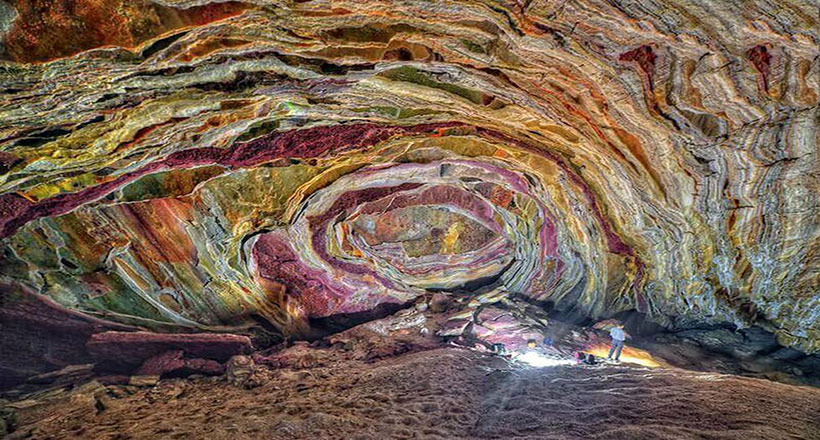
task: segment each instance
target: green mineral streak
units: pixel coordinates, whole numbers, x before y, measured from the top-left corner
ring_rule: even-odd
[[[393,80],[414,83],[427,87],[439,89],[462,97],[476,104],[483,105],[482,99],[484,94],[482,92],[455,85],[437,81],[431,78],[420,70],[409,66],[405,66],[383,72],[379,75]]]
[[[277,222],[284,212],[288,198],[303,184],[319,174],[320,168],[304,164],[299,164],[286,167],[276,168],[259,168],[238,172],[211,180],[203,187],[223,208],[230,218],[237,219],[248,219],[254,222],[260,221],[262,217],[273,217]]]
[[[20,278],[28,275],[28,267],[24,261],[18,258],[12,253],[8,247],[0,248],[0,276],[15,278]]]
[[[413,117],[441,113],[430,109],[409,109],[386,106],[372,106],[374,107],[355,108],[351,110],[358,113],[374,113],[394,119],[405,119]]]
[[[387,43],[398,33],[406,33],[415,32],[418,30],[410,25],[403,24],[388,26],[365,26],[353,28],[339,28],[321,33],[326,37],[352,42],[378,42]]]
[[[258,137],[269,133],[279,128],[281,123],[281,120],[275,120],[271,121],[266,121],[255,124],[246,131],[239,136],[236,140],[238,142],[243,142],[251,140]]]
[[[131,202],[159,198],[180,196],[188,194],[200,183],[223,173],[225,169],[219,166],[210,166],[181,170],[177,170],[153,174],[143,177],[136,181],[131,183],[122,189],[120,200],[124,202]]]
[[[87,285],[81,282],[74,276],[58,272],[51,272],[45,278],[48,284],[58,286],[59,291],[49,294],[53,299],[64,306],[97,311],[101,313],[110,312],[118,314],[129,315],[161,321],[169,321],[155,307],[143,299],[115,276],[105,276],[104,283],[108,291],[99,295],[91,294]]]
[[[122,189],[121,201],[128,202],[160,197],[164,196],[165,187],[164,182],[166,173],[159,173],[144,177]]]
[[[44,234],[42,228],[30,224],[25,227],[23,231],[15,236],[10,244],[19,258],[40,270],[52,270],[60,268],[57,255],[49,245],[49,241]]]
[[[479,44],[476,43],[465,39],[460,39],[462,40],[459,40],[467,49],[475,53],[483,54],[487,54],[487,52],[484,47]]]

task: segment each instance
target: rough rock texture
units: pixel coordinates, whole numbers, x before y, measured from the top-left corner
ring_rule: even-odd
[[[511,369],[504,361],[453,348],[416,353],[375,362],[339,361],[330,366],[269,372],[259,387],[249,390],[227,383],[215,383],[209,380],[164,380],[155,386],[122,392],[120,387],[107,387],[106,394],[95,399],[87,392],[75,391],[18,411],[17,437],[66,439],[114,437],[136,439],[174,438],[197,439],[414,439],[626,439],[692,439],[739,440],[762,439],[818,439],[820,434],[820,389],[792,386],[754,379],[665,369],[648,370],[623,367],[558,367],[542,369]]]
[[[670,328],[729,322],[744,327],[756,324],[776,334],[780,343],[811,353],[820,350],[820,171],[818,160],[818,17],[813,2],[675,0],[657,3],[591,0],[567,2],[267,1],[239,4],[189,0],[137,2],[75,0],[47,9],[44,2],[0,2],[0,28],[4,57],[0,77],[0,281],[12,287],[1,307],[14,307],[25,288],[87,316],[159,332],[235,332],[271,339],[314,334],[317,326],[375,318],[437,290],[465,294],[490,289],[496,299],[514,297],[557,310],[600,318],[635,309]],[[27,63],[72,54],[46,63]]]
[[[106,45],[132,47],[164,32],[181,27],[203,24],[237,14],[247,8],[238,2],[218,2],[184,9],[145,0],[66,0],[58,2],[47,0],[8,0],[0,5],[0,35],[2,42],[0,57],[20,62],[43,61],[74,54],[80,51]]]
[[[257,368],[253,359],[250,356],[238,355],[230,358],[225,366],[225,377],[227,382],[235,386],[250,388],[260,385],[260,378],[255,373]]]
[[[205,359],[224,361],[235,355],[251,353],[253,347],[248,337],[239,335],[223,334],[161,334],[146,332],[105,332],[92,335],[87,344],[88,351],[98,364],[108,368],[140,366],[140,374],[156,375],[185,368],[211,374],[220,374],[223,370],[219,363],[209,362]],[[183,359],[183,354],[193,359]]]
[[[152,376],[175,375],[196,374],[219,375],[225,373],[225,367],[219,362],[209,359],[203,359],[199,358],[189,359],[184,358],[184,351],[180,350],[172,350],[148,359],[140,366],[136,373],[138,375],[148,375]]]
[[[92,363],[93,359],[86,346],[87,340],[96,332],[115,330],[128,330],[127,326],[101,321],[65,308],[44,297],[36,295],[17,295],[0,285],[0,330],[2,334],[0,340],[0,388],[6,388],[23,382],[26,378],[69,367],[73,365]]]

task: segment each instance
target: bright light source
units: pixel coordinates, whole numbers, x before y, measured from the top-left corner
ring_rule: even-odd
[[[544,367],[574,364],[574,361],[565,359],[559,359],[549,358],[534,351],[527,351],[518,355],[515,359],[525,363],[533,367]]]
[[[625,347],[619,360],[623,363],[627,363],[636,364],[651,368],[655,368],[661,366],[660,362],[655,361],[649,353],[643,350],[636,349],[629,347]],[[609,347],[604,345],[597,345],[586,350],[587,353],[590,353],[599,358],[603,359],[607,357],[609,351]]]

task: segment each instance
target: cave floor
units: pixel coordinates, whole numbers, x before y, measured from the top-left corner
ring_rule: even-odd
[[[250,389],[236,387],[216,378],[167,379],[150,388],[110,386],[105,399],[94,398],[93,386],[81,387],[49,402],[18,410],[19,426],[11,438],[171,439],[381,439],[392,438],[471,439],[493,438],[516,439],[820,439],[820,389],[720,374],[692,372],[669,368],[649,369],[624,365],[615,366],[526,368],[512,367],[500,359],[457,348],[443,348],[391,357],[371,363],[346,360],[315,368],[270,370],[260,386]]]

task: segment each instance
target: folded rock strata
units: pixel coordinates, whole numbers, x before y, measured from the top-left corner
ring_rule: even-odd
[[[106,19],[79,13],[80,0],[75,10],[56,9],[36,30],[27,17],[45,15],[18,2],[0,2],[3,68],[0,72],[0,270],[5,311],[30,292],[92,319],[154,332],[232,332],[270,340],[316,334],[316,323],[401,307],[430,292],[467,294],[483,289],[556,309],[600,318],[635,309],[668,328],[728,322],[741,327],[759,325],[775,333],[782,344],[808,352],[820,351],[820,166],[818,162],[818,22],[816,7],[804,1],[723,3],[703,0],[678,0],[654,6],[592,0],[565,3],[344,1],[224,3],[182,0],[145,1],[146,9],[113,18],[131,26],[131,37],[60,33],[77,22],[92,28]],[[114,0],[94,3],[101,10],[123,11]],[[135,20],[163,16],[140,29]],[[82,343],[98,330],[85,329]]]

